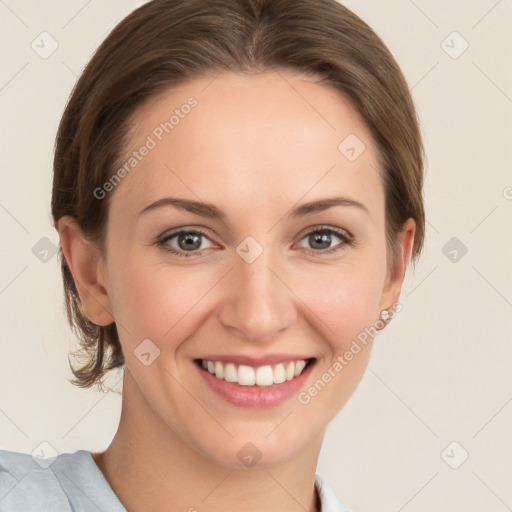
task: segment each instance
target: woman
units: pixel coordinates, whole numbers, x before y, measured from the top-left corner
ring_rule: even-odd
[[[399,296],[406,268],[420,253],[424,237],[423,150],[415,111],[404,77],[384,44],[364,22],[334,0],[154,0],[134,11],[113,30],[90,61],[74,89],[61,121],[55,148],[52,215],[61,240],[63,274],[69,320],[79,337],[87,362],[73,367],[74,383],[83,387],[98,386],[109,369],[124,367],[122,412],[119,428],[110,446],[100,454],[82,450],[42,463],[25,454],[1,451],[0,510],[170,510],[321,511],[346,510],[315,469],[326,427],[353,394],[367,365],[374,337],[401,308]]]

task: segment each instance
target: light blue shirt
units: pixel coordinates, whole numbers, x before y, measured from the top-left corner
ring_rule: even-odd
[[[35,459],[32,455],[4,450],[0,450],[0,512],[127,512],[95,463],[89,451],[79,450],[73,453],[63,453],[52,459]],[[315,485],[319,491],[321,502],[321,512],[351,512],[340,503],[332,490],[320,476],[316,475]]]

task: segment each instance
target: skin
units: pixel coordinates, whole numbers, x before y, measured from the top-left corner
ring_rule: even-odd
[[[193,95],[199,103],[111,192],[105,254],[87,241],[72,218],[64,217],[58,223],[62,249],[73,275],[88,319],[100,326],[116,321],[126,361],[120,426],[108,450],[92,456],[123,504],[129,511],[157,510],[290,511],[316,511],[314,487],[315,470],[325,429],[356,389],[367,365],[372,343],[359,353],[305,406],[295,396],[279,405],[266,409],[246,409],[230,404],[207,389],[191,361],[206,354],[308,354],[317,360],[302,390],[307,389],[327,371],[363,329],[374,325],[381,311],[398,301],[406,268],[410,260],[415,228],[414,219],[408,219],[399,235],[400,251],[392,271],[387,259],[385,239],[384,191],[374,143],[366,126],[348,101],[333,89],[303,75],[285,70],[248,75],[228,72],[189,82],[150,101],[135,114],[126,154],[142,145],[155,128]],[[209,233],[202,240],[199,256],[179,257],[167,251],[155,241],[176,228],[201,228]],[[224,223],[168,206],[138,215],[148,204],[168,196],[211,202],[227,214]],[[368,211],[352,206],[337,206],[299,218],[289,217],[290,209],[312,200],[342,195],[362,203]],[[323,225],[350,232],[356,242],[351,246],[332,234],[330,247],[342,247],[329,255],[312,245],[307,235]],[[352,163],[337,148],[349,134],[355,134],[367,147]],[[241,258],[235,249],[249,235],[264,248],[260,256],[251,264]],[[160,349],[160,356],[146,367],[133,353],[141,341],[148,338]],[[248,469],[236,454],[249,441],[263,454],[257,464]],[[166,243],[179,250],[177,236]]]

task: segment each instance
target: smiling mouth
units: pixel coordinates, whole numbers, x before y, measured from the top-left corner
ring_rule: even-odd
[[[278,364],[255,367],[230,362],[214,361],[203,359],[196,359],[195,362],[202,370],[207,372],[219,379],[242,386],[253,387],[266,387],[281,384],[292,380],[301,375],[305,368],[313,363],[316,358],[309,358],[307,359],[286,361]]]

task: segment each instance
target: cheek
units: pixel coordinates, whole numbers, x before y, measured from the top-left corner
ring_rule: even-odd
[[[334,270],[329,269],[316,275],[315,281],[307,286],[307,303],[317,318],[315,328],[327,344],[329,349],[319,361],[319,367],[313,383],[299,394],[298,400],[312,416],[320,418],[324,421],[332,419],[348,400],[355,390],[363,375],[368,363],[374,338],[377,332],[374,325],[378,319],[379,305],[385,273],[385,267],[374,260],[373,265],[363,264],[361,260],[357,264],[345,265]]]
[[[197,325],[201,320],[203,310],[215,306],[211,302],[216,293],[223,285],[219,280],[224,272],[205,265],[170,265],[159,254],[154,257],[138,256],[119,250],[115,258],[116,263],[110,270],[112,310],[117,322],[126,329],[134,343],[146,338],[158,340],[180,339],[180,334],[185,337],[192,321]],[[329,343],[334,352],[345,351],[347,343],[363,329],[376,320],[385,267],[363,254],[353,255],[338,265],[309,264],[285,276],[285,280],[293,291],[308,308],[297,313],[311,316],[311,321]],[[129,255],[123,258],[121,254]]]
[[[303,288],[304,294],[307,298],[305,301],[321,321],[317,323],[324,326],[323,332],[335,352],[346,350],[346,345],[364,329],[374,324],[377,319],[379,302],[381,297],[383,280],[385,275],[384,265],[374,261],[368,264],[360,260],[356,263],[347,263],[335,268],[327,268],[316,273],[314,278]]]
[[[190,317],[194,317],[200,309],[201,301],[214,286],[219,277],[198,268],[169,266],[160,260],[156,263],[147,258],[143,261],[137,258],[127,258],[116,266],[111,275],[114,285],[112,301],[113,313],[116,321],[126,327],[125,332],[129,332],[128,336],[120,334],[125,340],[130,339],[130,344],[136,344],[148,337],[160,346],[173,338],[180,339],[179,334],[186,336],[185,330]]]

